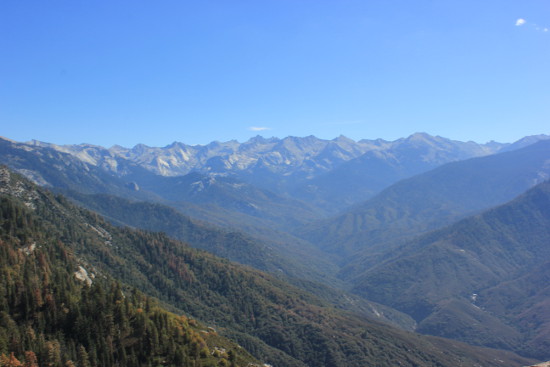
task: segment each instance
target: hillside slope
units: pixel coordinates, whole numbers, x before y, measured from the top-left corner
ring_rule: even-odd
[[[290,277],[306,279],[326,278],[326,273],[314,273],[313,267],[307,266],[300,261],[269,245],[242,232],[212,225],[185,215],[173,208],[162,204],[139,201],[132,201],[114,196],[102,194],[88,195],[71,192],[70,197],[80,205],[99,213],[114,223],[157,232],[163,232],[174,238],[187,243],[196,248],[205,250],[221,257],[271,273],[283,275]]]
[[[356,266],[360,269],[378,262],[379,258],[373,255],[386,253],[404,239],[451,223],[468,215],[506,202],[538,183],[550,177],[550,141],[545,140],[518,150],[485,157],[450,163],[430,171],[399,182],[389,187],[373,198],[339,216],[305,226],[299,233],[304,238],[317,245],[324,250],[339,256],[344,260],[355,260],[361,256],[366,257]],[[365,258],[370,256],[374,256],[370,262]],[[346,270],[353,274],[353,269]]]
[[[520,364],[530,362],[505,352],[474,348],[440,339],[431,339],[389,328],[331,308],[315,297],[256,270],[244,268],[188,247],[163,235],[113,227],[94,214],[76,207],[61,197],[55,197],[12,174],[4,167],[1,171],[0,190],[4,196],[3,202],[19,202],[2,206],[9,236],[18,236],[22,251],[32,251],[34,242],[41,247],[44,233],[50,238],[63,244],[89,273],[111,276],[148,294],[156,296],[164,302],[215,327],[220,334],[229,335],[259,358],[277,365],[292,366],[389,366],[393,365],[414,366],[455,366],[459,364],[494,366]],[[61,279],[51,279],[61,292],[66,288]],[[23,213],[24,220],[14,220],[13,211]],[[40,228],[35,234],[27,228]]]
[[[83,195],[112,195],[134,201],[146,201],[167,205],[188,216],[227,228],[237,228],[259,239],[254,242],[266,242],[271,248],[272,257],[264,257],[261,261],[271,268],[279,267],[290,272],[293,265],[280,263],[285,259],[303,257],[307,255],[312,258],[311,262],[299,264],[303,269],[300,276],[313,280],[321,280],[325,278],[325,274],[334,275],[337,270],[328,257],[306,241],[294,237],[277,228],[295,225],[317,217],[314,210],[300,203],[228,178],[212,178],[199,174],[193,173],[183,177],[168,177],[158,176],[123,158],[114,156],[107,150],[100,147],[90,146],[81,147],[72,155],[43,144],[32,145],[14,142],[0,138],[0,161],[40,185],[77,199]],[[275,263],[270,265],[266,264],[271,260]]]
[[[410,330],[414,329],[415,322],[404,314],[378,304],[373,304],[364,299],[330,286],[329,284],[343,285],[338,279],[329,277],[326,265],[321,262],[318,266],[324,266],[324,273],[313,271],[316,267],[304,265],[303,261],[275,251],[273,247],[238,231],[228,230],[210,225],[185,216],[171,208],[160,204],[143,202],[135,202],[109,195],[87,195],[72,193],[71,198],[81,205],[102,215],[117,225],[123,225],[158,232],[163,232],[176,239],[187,243],[192,247],[205,250],[217,256],[262,270],[325,299],[343,309],[350,310],[365,316]],[[309,281],[306,279],[321,279],[323,283]],[[309,255],[311,261],[313,256]]]
[[[167,366],[248,366],[250,362],[257,366],[261,364],[241,347],[221,336],[202,332],[206,327],[189,318],[166,311],[157,301],[113,279],[105,272],[98,272],[75,253],[70,241],[87,234],[72,226],[63,227],[75,231],[61,236],[53,212],[46,221],[36,215],[48,213],[42,206],[50,204],[52,198],[11,177],[5,169],[0,168],[0,367],[27,366],[136,366],[161,364]],[[61,206],[51,206],[50,210],[62,210]]]
[[[461,221],[449,227],[427,234],[407,243],[388,260],[350,279],[354,285],[354,292],[407,313],[418,321],[418,331],[457,339],[476,344],[509,349],[540,359],[549,359],[550,305],[547,300],[550,256],[550,181],[545,181],[509,203]]]

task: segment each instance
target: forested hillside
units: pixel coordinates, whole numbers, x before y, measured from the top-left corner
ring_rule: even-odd
[[[541,359],[550,359],[548,332],[550,328],[547,317],[550,311],[548,307],[548,264],[550,260],[550,181],[545,181],[507,204],[463,220],[451,226],[414,239],[393,253],[393,257],[349,280],[354,284],[354,291],[377,301],[405,312],[414,317],[419,323],[418,331],[457,339],[476,344],[509,349]]]
[[[322,280],[325,273],[335,274],[337,270],[330,262],[328,257],[308,242],[295,237],[278,229],[280,220],[290,215],[284,222],[296,224],[311,217],[311,208],[302,209],[300,203],[293,200],[284,199],[275,194],[224,178],[216,179],[194,173],[183,177],[166,177],[158,176],[123,158],[111,156],[105,149],[93,150],[96,154],[109,154],[98,164],[96,155],[86,151],[85,159],[47,147],[23,144],[0,138],[0,160],[7,165],[43,187],[48,187],[66,196],[84,200],[84,195],[112,195],[129,200],[146,201],[170,206],[182,214],[220,226],[243,231],[269,246],[272,257],[266,254],[260,261],[272,268],[278,267],[291,273],[299,272],[300,276],[312,280]],[[308,263],[282,264],[289,258],[302,258],[306,256],[314,259]],[[141,218],[141,222],[155,222],[154,218]],[[84,204],[94,206],[89,197]],[[105,166],[116,168],[115,172],[105,169]],[[251,256],[245,254],[240,254],[240,258]],[[297,265],[306,269],[294,269]],[[98,200],[103,196],[97,196]]]
[[[30,192],[31,197],[16,200],[12,197],[0,196],[0,366],[91,366],[139,366],[154,365],[177,366],[242,366],[258,362],[236,344],[209,331],[204,333],[205,327],[192,319],[166,311],[156,300],[112,278],[106,273],[88,273],[83,266],[92,269],[80,259],[70,245],[70,241],[86,235],[70,225],[63,229],[75,232],[60,236],[57,228],[50,227],[54,222],[43,221],[29,207],[40,205]],[[35,207],[43,215],[48,213]]]
[[[22,360],[26,351],[31,350],[41,361],[57,354],[55,345],[49,354],[41,349],[33,350],[25,344],[30,335],[44,335],[45,342],[58,340],[64,364],[68,359],[78,365],[78,351],[84,347],[91,362],[95,345],[99,365],[108,365],[123,354],[109,335],[104,333],[106,347],[114,351],[98,354],[99,341],[82,342],[72,329],[66,329],[68,316],[78,319],[76,312],[102,326],[100,310],[122,308],[131,324],[134,314],[149,316],[155,322],[165,323],[164,319],[184,327],[186,318],[171,316],[160,311],[148,298],[124,288],[129,285],[157,297],[174,310],[206,322],[221,334],[231,336],[257,357],[276,365],[293,366],[317,365],[326,366],[388,366],[393,365],[454,366],[458,363],[481,363],[488,366],[501,365],[495,357],[518,365],[527,361],[506,353],[474,348],[438,339],[429,339],[376,324],[336,310],[317,298],[258,271],[244,268],[187,247],[162,235],[112,227],[95,214],[75,207],[61,197],[55,197],[22,180],[4,168],[2,172],[3,243],[7,245],[7,264],[3,267],[6,295],[25,290],[23,279],[35,279],[42,292],[32,291],[17,297],[6,297],[8,304],[3,314],[8,324],[4,328],[4,354]],[[207,348],[197,339],[201,348],[197,357],[191,343],[185,358],[200,359],[202,363],[221,363],[224,355],[205,340]],[[124,348],[134,342],[132,329],[105,327],[105,331],[120,330],[119,337],[126,336],[132,341],[119,341]],[[159,348],[150,358],[175,358],[183,352]],[[86,270],[92,284],[91,289],[73,276],[80,266]],[[29,311],[40,297],[44,303],[34,311],[38,316],[29,321],[19,308]],[[56,307],[52,325],[47,317],[40,318],[40,312],[47,312],[52,295]],[[14,330],[9,321],[14,320],[23,341],[18,350],[12,343]],[[107,322],[118,322],[118,318],[106,314]],[[32,268],[46,269],[34,276]],[[34,329],[32,333],[20,333],[30,326]],[[113,276],[121,285],[108,281]],[[151,326],[151,339],[156,340]],[[49,255],[40,261],[43,252]],[[228,352],[227,363],[233,358]],[[86,279],[81,269],[80,278]]]
[[[326,250],[342,258],[344,263],[351,262],[359,271],[379,262],[380,258],[374,255],[384,254],[392,250],[405,239],[452,223],[466,216],[509,201],[550,176],[550,167],[547,162],[550,158],[550,141],[544,140],[520,149],[490,156],[449,163],[430,171],[399,182],[387,188],[373,198],[352,208],[338,216],[305,226],[300,232],[302,236]],[[355,273],[353,267],[343,270],[347,273]]]
[[[410,330],[414,330],[414,321],[408,316],[393,309],[376,304],[335,287],[329,284],[343,285],[335,277],[331,277],[328,263],[319,261],[318,267],[323,267],[324,272],[315,271],[314,267],[305,265],[301,258],[291,257],[287,254],[277,252],[270,246],[242,232],[220,228],[188,217],[169,207],[157,203],[137,202],[105,194],[87,195],[71,192],[71,198],[87,208],[99,213],[116,225],[127,226],[166,233],[173,238],[186,242],[192,247],[205,250],[216,255],[269,273],[301,288],[311,292],[343,309],[352,310],[357,313]],[[323,283],[310,281],[306,279],[322,279]]]

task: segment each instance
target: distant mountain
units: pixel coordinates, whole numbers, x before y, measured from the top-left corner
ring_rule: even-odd
[[[493,154],[497,152],[505,146],[501,144],[489,144],[483,145],[472,142],[463,142],[450,140],[438,136],[434,137],[424,133],[416,133],[409,137],[390,142],[379,140],[369,143],[373,148],[357,158],[350,159],[326,173],[315,177],[291,191],[294,196],[306,201],[314,203],[328,210],[343,209],[349,206],[366,200],[390,185],[398,181],[435,168],[446,163]]]
[[[542,135],[525,138],[513,144],[461,142],[422,133],[394,141],[374,140],[361,140],[357,142],[342,136],[332,140],[324,140],[311,136],[302,138],[294,137],[265,139],[259,136],[242,143],[235,141],[215,142],[202,146],[192,146],[177,142],[162,148],[138,145],[131,149],[115,146],[109,149],[85,144],[61,146],[34,141],[32,145],[49,147],[73,155],[83,161],[98,166],[114,175],[125,176],[132,174],[120,160],[131,162],[157,175],[173,177],[197,172],[210,177],[231,176],[244,183],[307,202],[324,211],[333,213],[347,206],[363,201],[397,181],[453,161],[493,154],[506,149],[512,150],[549,137]]]
[[[59,151],[48,147],[19,143],[0,138],[0,161],[4,164],[17,171],[41,186],[58,189],[79,191],[85,193],[107,193],[128,198],[136,198],[144,200],[160,200],[158,196],[152,193],[141,190],[133,183],[113,175],[95,162],[86,161],[77,156]],[[113,158],[112,165],[125,174],[129,172],[149,174],[146,170],[129,161]]]
[[[166,177],[157,175],[132,162],[120,157],[114,157],[104,148],[86,145],[75,147],[71,155],[62,149],[45,143],[24,144],[0,139],[0,160],[5,164],[23,174],[37,183],[77,199],[83,194],[100,194],[113,195],[130,200],[147,201],[169,206],[188,216],[228,228],[237,228],[250,234],[271,246],[274,257],[264,257],[263,262],[273,261],[271,268],[291,269],[280,262],[282,258],[301,258],[307,255],[311,260],[308,280],[325,279],[325,274],[335,274],[337,269],[321,251],[305,241],[294,237],[284,232],[286,228],[296,226],[319,217],[320,213],[308,205],[238,181],[233,178],[220,176],[208,176],[194,172],[181,177]],[[117,169],[112,171],[106,167]]]
[[[83,161],[97,166],[115,175],[123,176],[129,173],[120,169],[117,160],[132,162],[157,175],[170,177],[186,175],[195,172],[211,177],[232,176],[243,182],[281,194],[286,194],[290,187],[330,170],[339,164],[360,155],[377,145],[366,141],[359,143],[343,137],[328,141],[309,136],[304,138],[290,137],[283,139],[273,138],[267,139],[257,136],[242,144],[235,141],[223,142],[213,142],[204,146],[192,146],[177,142],[162,148],[150,147],[140,144],[131,149],[115,146],[109,149],[86,144],[61,146],[43,142],[33,141],[32,145],[51,148],[62,152],[71,154]]]
[[[391,142],[380,139],[355,141],[342,136],[329,141],[312,137],[265,138],[258,136],[242,144],[236,141],[215,142],[202,146],[175,142],[165,147],[150,147],[140,144],[131,149],[118,146],[109,149],[87,144],[62,146],[33,140],[28,146],[46,147],[75,156],[81,161],[131,182],[139,182],[151,177],[135,167],[153,174],[168,177],[184,176],[195,172],[207,177],[231,177],[236,180],[279,195],[293,198],[316,208],[320,215],[333,214],[347,207],[364,201],[395,182],[429,170],[446,163],[518,149],[538,141],[550,138],[545,135],[526,137],[513,144],[462,142],[422,133],[418,133]]]
[[[449,163],[433,170],[398,182],[371,199],[357,206],[339,216],[308,225],[302,229],[301,235],[324,250],[335,254],[343,259],[353,256],[352,262],[344,272],[345,278],[371,264],[376,264],[380,259],[375,255],[386,253],[405,238],[449,224],[467,215],[508,201],[533,186],[550,177],[550,140],[545,140],[521,149],[489,156]]]
[[[51,144],[36,142],[29,144],[18,143],[0,139],[0,157],[4,163],[24,174],[43,186],[85,193],[105,193],[133,199],[140,199],[165,203],[183,210],[189,210],[189,204],[200,204],[203,209],[201,213],[210,207],[212,212],[221,209],[231,214],[226,216],[224,224],[236,225],[239,221],[281,229],[307,222],[320,217],[322,213],[306,204],[251,185],[231,177],[215,176],[193,172],[177,177],[166,177],[155,174],[131,161],[115,155],[105,148],[88,145],[62,147]],[[217,218],[214,212],[211,217]]]
[[[542,360],[550,360],[550,305],[549,301],[550,291],[550,180],[538,185],[509,203],[461,221],[447,228],[430,233],[408,242],[401,248],[393,253],[391,258],[357,275],[351,280],[354,292],[407,313],[417,320],[419,332],[457,339],[470,343],[511,350]]]
[[[549,135],[540,134],[538,135],[527,136],[511,144],[507,144],[502,147],[499,151],[502,152],[510,151],[520,149],[538,142],[538,141],[550,139]]]
[[[163,148],[156,148],[139,145],[131,149],[124,148],[117,146],[110,149],[114,153],[138,163],[156,173],[167,176],[177,176],[186,174],[192,171],[220,174],[243,171],[258,171],[263,169],[281,176],[313,176],[321,172],[329,170],[336,164],[354,157],[358,156],[368,150],[370,146],[369,142],[358,143],[344,137],[337,138],[331,141],[319,139],[313,136],[303,138],[289,137],[283,139],[273,138],[266,139],[258,136],[242,144],[235,141],[223,142],[213,142],[204,146],[191,146],[177,142]]]
[[[98,366],[135,365],[146,362],[132,358],[137,353],[151,359],[151,363],[167,365],[228,365],[245,366],[252,362],[244,350],[226,350],[235,346],[219,335],[230,336],[259,359],[277,365],[293,367],[316,366],[437,366],[476,365],[493,366],[527,364],[532,362],[507,352],[471,347],[454,341],[420,336],[386,327],[334,309],[315,297],[265,274],[190,248],[161,234],[113,227],[95,214],[71,205],[64,197],[51,195],[1,167],[0,172],[0,234],[3,256],[0,271],[8,297],[2,297],[2,315],[0,348],[15,358],[25,355],[25,361],[34,361],[27,348],[44,344],[44,349],[39,352],[41,364],[61,365],[74,355],[83,362],[93,359]],[[171,316],[145,297],[138,297],[128,288],[98,287],[105,280],[114,279],[124,287],[136,287],[150,296],[154,296],[184,316]],[[200,324],[190,318],[203,320],[210,328],[195,331]],[[185,340],[178,344],[166,334],[173,331],[173,335]],[[31,289],[17,285],[18,276]],[[75,287],[85,290],[74,294]],[[80,287],[74,279],[81,279]],[[18,323],[14,329],[12,320]]]

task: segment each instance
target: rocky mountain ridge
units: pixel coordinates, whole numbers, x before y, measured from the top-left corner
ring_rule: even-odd
[[[386,187],[400,180],[429,170],[449,162],[494,154],[503,151],[517,149],[537,141],[550,138],[545,135],[527,137],[512,144],[463,142],[423,133],[416,133],[408,137],[390,141],[380,139],[355,141],[343,136],[330,140],[319,139],[313,136],[304,137],[268,138],[257,136],[243,143],[234,140],[226,142],[213,142],[206,145],[192,145],[176,142],[164,147],[152,147],[142,144],[129,148],[114,146],[109,149],[89,144],[69,145],[59,145],[35,141],[24,143],[30,150],[34,147],[48,147],[60,152],[67,153],[92,166],[98,167],[109,174],[124,177],[136,176],[136,171],[144,170],[153,174],[167,177],[182,176],[194,172],[209,176],[230,176],[245,183],[305,202],[329,213],[334,213],[349,206],[368,199]],[[340,189],[344,185],[346,190]]]
[[[69,153],[90,164],[101,166],[115,173],[125,175],[118,170],[117,158],[123,158],[134,162],[154,173],[165,176],[181,176],[193,171],[216,174],[220,174],[265,168],[283,175],[294,175],[300,173],[309,179],[334,168],[339,164],[358,157],[367,152],[378,152],[382,155],[391,156],[393,152],[399,153],[404,150],[422,147],[425,151],[422,160],[440,163],[448,161],[452,157],[444,157],[438,152],[447,151],[456,159],[492,154],[508,146],[508,144],[494,143],[480,144],[473,142],[459,142],[437,136],[431,136],[425,133],[417,133],[391,142],[381,139],[355,141],[343,136],[330,140],[319,139],[313,136],[304,137],[268,138],[257,136],[241,144],[234,140],[226,142],[212,142],[206,145],[190,145],[180,142],[175,142],[164,147],[151,147],[141,143],[130,149],[116,145],[108,149],[90,144],[66,145],[59,145],[32,140],[29,145],[46,146],[64,152]]]

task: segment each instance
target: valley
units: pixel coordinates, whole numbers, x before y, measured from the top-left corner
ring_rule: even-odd
[[[167,361],[168,365],[240,366],[269,364],[275,366],[520,366],[550,359],[550,287],[550,135],[530,136],[511,144],[462,142],[420,133],[396,140],[354,140],[341,136],[330,141],[311,137],[264,138],[259,136],[242,143],[231,141],[192,146],[177,142],[161,148],[138,145],[133,148],[67,145],[35,141],[24,143],[0,138],[0,194],[2,200],[3,292],[5,299],[0,327],[0,355],[22,359],[30,349],[42,363],[75,363],[79,365],[132,365],[132,360]],[[95,315],[101,320],[116,316],[111,333],[75,339],[69,325],[89,308],[102,301],[90,293],[114,294],[105,314]],[[95,276],[88,286],[73,276],[80,268]],[[156,335],[155,344],[138,338],[143,330]],[[150,357],[139,355],[139,345],[148,345]],[[47,350],[53,346],[61,356],[53,361]],[[39,300],[53,297],[54,308]],[[113,346],[101,345],[101,339],[110,338]],[[18,294],[13,290],[32,279]],[[17,325],[17,334],[11,334],[9,325]],[[30,329],[38,339],[23,336]],[[149,304],[141,317],[136,311]]]

